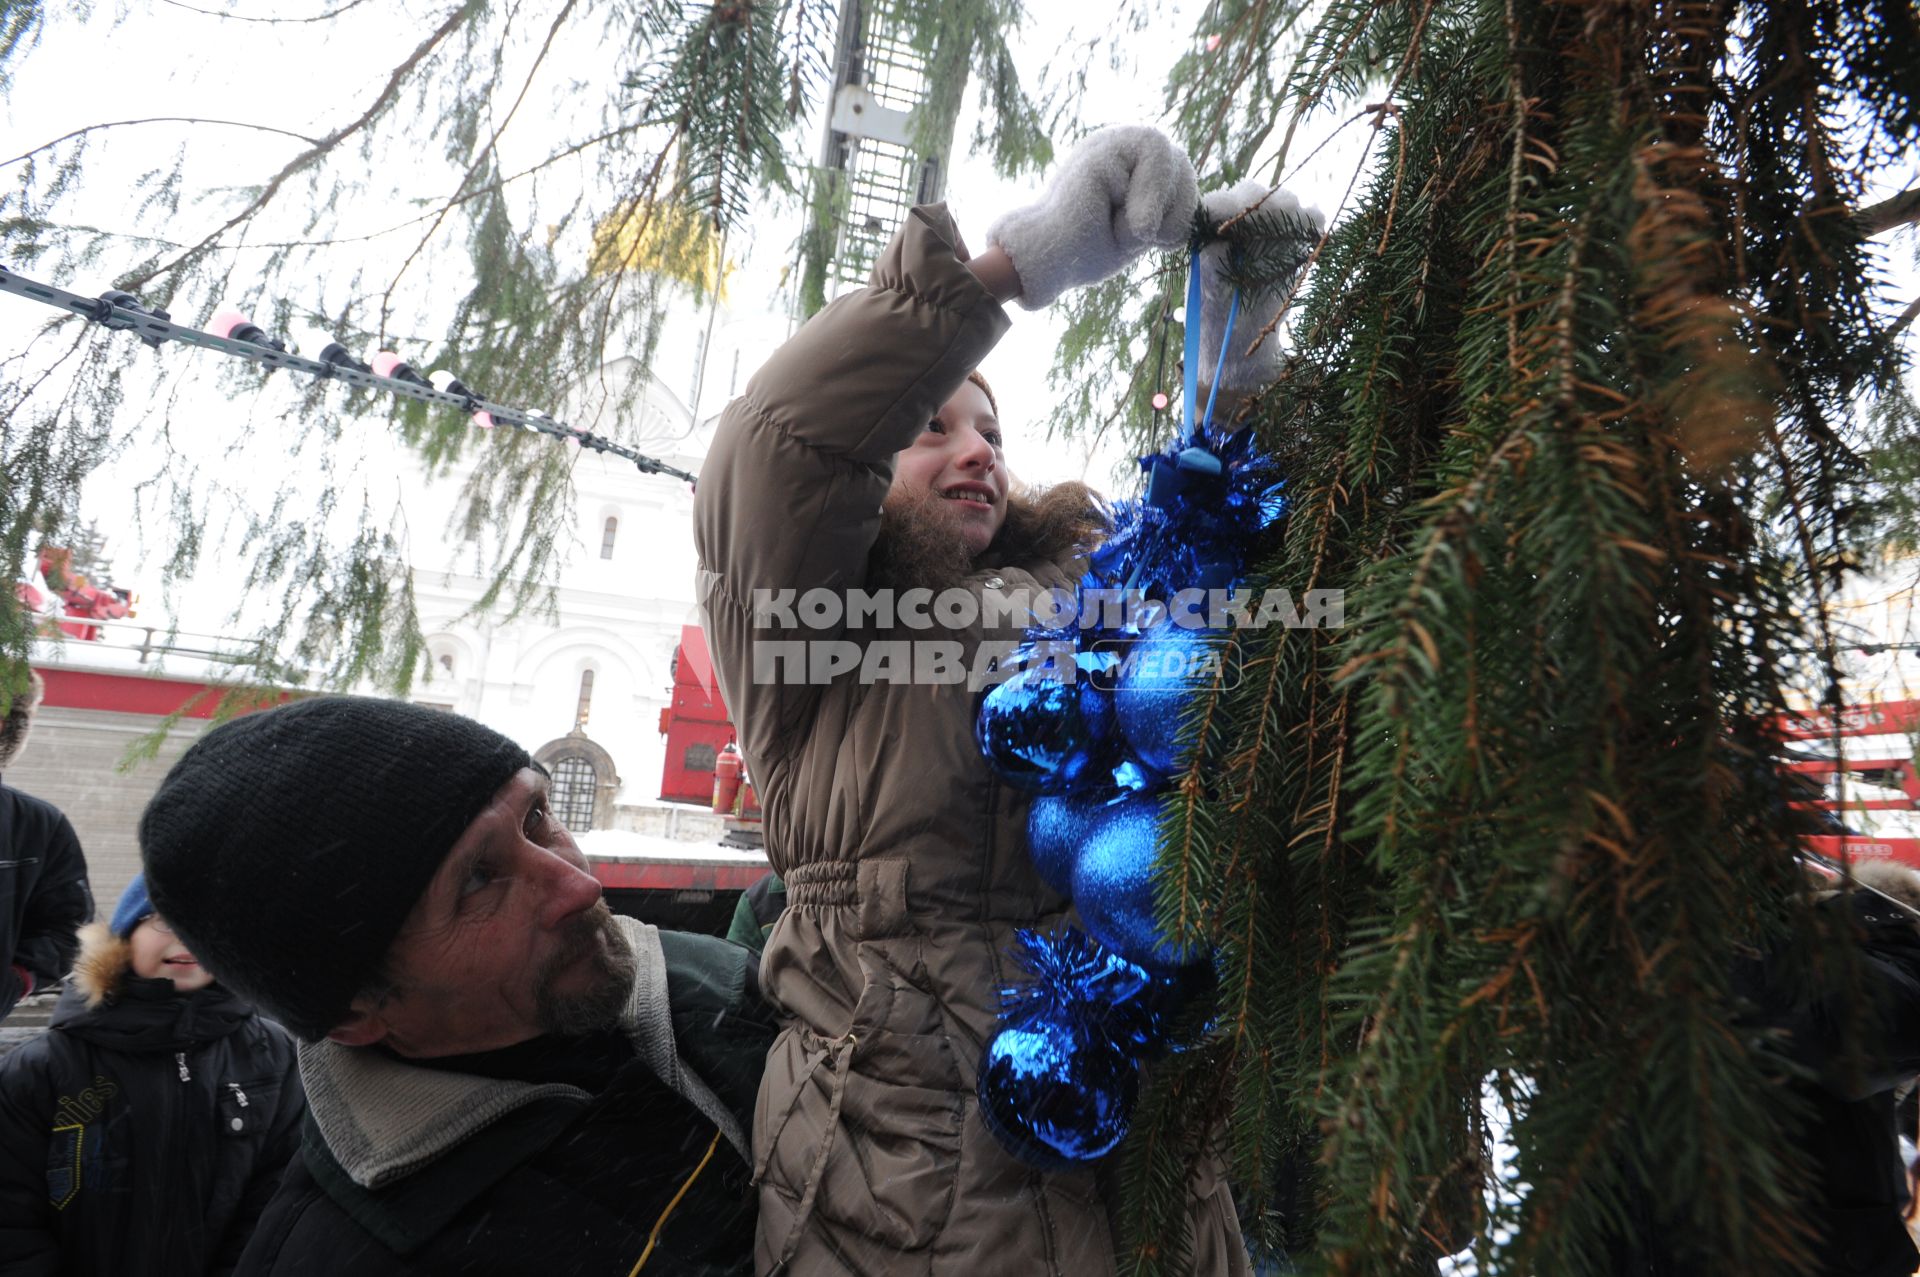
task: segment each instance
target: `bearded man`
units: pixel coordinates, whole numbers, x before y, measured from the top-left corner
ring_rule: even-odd
[[[755,1219],[745,1132],[771,1032],[744,951],[717,938],[660,931],[610,913],[581,853],[550,807],[547,776],[518,745],[479,723],[451,714],[378,699],[324,696],[240,719],[209,732],[173,768],[141,819],[140,840],[152,901],[209,971],[295,1032],[310,1111],[302,1146],[240,1261],[240,1274],[628,1272],[746,1273]]]

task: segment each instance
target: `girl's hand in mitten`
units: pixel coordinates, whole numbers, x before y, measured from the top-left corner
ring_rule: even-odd
[[[1091,133],[1060,163],[1041,202],[1005,214],[988,228],[988,241],[1008,254],[1021,283],[1021,304],[1030,310],[1046,306],[1070,287],[1096,282],[1119,271],[1146,249],[1175,247],[1187,241],[1197,200],[1197,182],[1189,159],[1168,137],[1149,126],[1116,125]]]
[[[1222,360],[1222,339],[1235,286],[1225,277],[1231,242],[1218,239],[1201,250],[1202,300],[1199,382],[1206,386],[1217,381],[1223,391],[1251,391],[1278,377],[1283,356],[1278,333],[1269,333],[1250,357],[1245,352],[1289,298],[1298,270],[1252,296],[1242,294],[1231,341]],[[1317,208],[1302,208],[1298,197],[1250,178],[1230,188],[1212,192],[1201,198],[1202,214],[1215,228],[1251,208],[1255,210],[1227,234],[1231,237],[1276,230],[1294,239],[1302,267],[1325,226],[1325,218]]]

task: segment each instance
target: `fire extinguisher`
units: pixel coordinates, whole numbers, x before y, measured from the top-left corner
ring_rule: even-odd
[[[712,809],[715,813],[728,814],[732,812],[740,788],[744,767],[742,758],[734,742],[729,740],[717,757],[715,764]]]

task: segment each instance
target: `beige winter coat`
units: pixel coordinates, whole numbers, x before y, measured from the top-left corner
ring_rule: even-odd
[[[999,783],[980,759],[972,729],[977,694],[965,684],[866,683],[850,672],[822,685],[772,681],[766,656],[755,680],[756,640],[957,641],[968,657],[984,641],[1016,639],[1025,619],[988,629],[788,630],[778,612],[756,628],[753,591],[859,588],[898,450],[907,447],[1009,326],[1005,313],[955,255],[952,219],[940,205],[915,209],[875,268],[868,287],[830,304],[775,353],[726,412],[697,486],[694,519],[706,629],[722,691],[764,806],[769,857],[786,882],[790,906],[771,932],[762,963],[762,984],[787,1021],[770,1054],[752,1132],[761,1207],[756,1268],[793,1274],[1053,1274],[1099,1277],[1114,1271],[1111,1188],[1105,1175],[1036,1173],[1004,1152],[980,1120],[974,1082],[1015,928],[1055,923],[1066,907],[1035,875],[1025,847],[1026,796]],[[1244,1273],[1247,1267],[1227,1186],[1211,1168],[1195,1184],[1197,1274]],[[1010,563],[975,572],[968,586],[979,593],[1073,585],[1078,568],[1073,563]]]

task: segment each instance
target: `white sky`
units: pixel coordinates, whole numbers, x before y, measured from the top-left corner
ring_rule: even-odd
[[[240,118],[313,136],[353,118],[398,58],[430,28],[435,6],[384,1],[326,23],[285,27],[206,16],[157,0],[112,26],[110,6],[98,6],[90,18],[54,12],[39,48],[22,59],[0,128],[0,159],[87,123],[162,115]],[[103,136],[89,159],[78,220],[111,229],[132,228],[127,189],[138,172],[168,161],[183,138],[188,142],[188,188],[220,192],[263,180],[303,146],[294,140],[238,129],[152,125]],[[164,366],[193,370],[171,393],[174,446],[243,493],[287,469],[276,438],[229,448],[227,443],[271,422],[288,389],[274,385],[235,398],[217,356],[171,347],[154,358]],[[1061,330],[1055,315],[1016,310],[1014,331],[984,366],[1007,418],[1011,460],[1022,477],[1042,481],[1084,477],[1105,488],[1124,457],[1114,448],[1091,460],[1085,447],[1040,437],[1049,397],[1045,380]],[[1167,69],[1184,47],[1193,2],[1166,4],[1155,30],[1095,59],[1085,118],[1090,122],[1155,120]],[[764,344],[785,333],[786,299],[773,296],[799,227],[799,209],[772,205],[729,245],[743,259],[720,324]],[[164,547],[137,544],[124,492],[160,462],[142,436],[158,428],[129,405],[120,424],[134,441],[127,455],[89,485],[83,511],[108,533],[119,577],[154,603],[158,583],[140,560]],[[506,169],[537,158],[559,137],[569,108],[599,107],[600,89],[571,90],[567,78],[591,78],[606,56],[585,38],[549,58],[564,74],[547,76],[512,134]],[[974,131],[977,94],[969,89],[946,193],[966,234],[977,247],[995,214],[1036,198],[1038,179],[1009,183],[963,149]],[[438,173],[436,155],[387,154],[374,165],[393,190],[374,191],[341,214],[344,227],[370,230],[399,223],[415,213],[405,200],[446,189],[441,182],[408,179]],[[1034,85],[1045,62],[1068,40],[1107,39],[1100,23],[1074,31],[1071,5],[1039,5],[1015,45],[1022,72]],[[330,274],[296,302],[337,306],[350,268],[366,267],[372,276],[412,244],[405,236],[370,242],[357,257],[335,249]],[[670,324],[655,369],[684,400],[691,387],[692,338],[707,318],[687,302]],[[0,301],[0,349],[17,349],[49,313],[15,299]],[[218,629],[224,589],[215,587],[176,596],[188,629]],[[84,294],[96,292],[140,254],[131,243],[118,259],[110,249],[92,277],[49,280]],[[365,460],[376,502],[391,496],[387,451],[371,440]],[[716,411],[728,390],[732,367],[711,366],[701,411]],[[249,15],[301,15],[321,10],[321,0],[240,6]],[[255,239],[300,233],[286,221],[298,199],[280,217],[264,218]],[[437,281],[431,260],[410,274],[407,286],[430,298]],[[796,149],[810,159],[819,149],[820,115],[815,112]],[[259,253],[232,254],[238,295]],[[206,211],[182,212],[177,228],[210,226]],[[758,363],[751,345],[741,359],[741,379]],[[1340,148],[1329,147],[1319,166],[1329,173]],[[563,165],[541,181],[570,181]],[[1343,189],[1353,160],[1337,178]],[[395,20],[406,9],[419,20]]]
[[[243,119],[318,135],[351,120],[399,58],[436,23],[444,7],[421,0],[378,0],[328,24],[272,25],[201,15],[169,0],[149,0],[114,28],[111,5],[97,5],[88,19],[53,8],[41,46],[22,59],[0,123],[0,160],[88,122],[168,115]],[[235,394],[228,359],[175,347],[151,357],[162,367],[191,371],[168,391],[175,449],[240,494],[271,495],[262,480],[316,464],[317,440],[289,462],[276,418],[291,390],[282,375],[258,390]],[[166,163],[183,139],[189,144],[189,189],[223,192],[271,174],[303,144],[251,131],[150,125],[107,138],[89,158],[79,220],[114,229],[135,225],[128,190],[137,172]],[[1109,489],[1122,456],[1115,449],[1090,459],[1084,446],[1040,438],[1049,397],[1045,378],[1062,330],[1056,315],[1016,310],[1014,331],[984,365],[1003,407],[1012,464],[1023,477],[1044,481],[1078,476]],[[1096,57],[1082,118],[1088,122],[1157,120],[1167,69],[1193,38],[1191,14],[1203,0],[1164,4],[1152,29]],[[594,29],[557,48],[502,152],[508,171],[537,158],[605,99],[594,70],[608,61]],[[739,377],[758,364],[753,347],[783,335],[787,300],[773,295],[799,226],[799,209],[770,205],[729,247],[744,259],[722,327],[750,336]],[[163,461],[152,445],[157,421],[130,404],[117,424],[132,440],[127,454],[88,485],[82,512],[107,530],[120,581],[157,603],[158,580],[141,559],[165,547],[136,542],[126,492]],[[1007,183],[963,149],[974,132],[977,93],[969,89],[947,192],[964,232],[977,247],[995,214],[1035,198],[1038,179]],[[441,157],[424,151],[375,154],[376,187],[340,214],[343,225],[368,231],[415,216],[407,200],[447,189]],[[1312,122],[1295,141],[1292,158],[1315,157],[1286,181],[1305,201],[1333,213],[1357,166],[1369,130],[1351,122],[1323,148],[1338,119]],[[1030,87],[1045,64],[1069,40],[1108,39],[1103,16],[1072,26],[1078,6],[1036,2],[1013,47]],[[353,267],[376,279],[413,245],[408,237],[389,237],[335,253],[298,304],[338,306]],[[398,500],[401,487],[383,419],[371,418],[361,440],[341,439],[334,458],[361,466],[376,507]],[[663,383],[688,398],[693,337],[707,317],[687,303],[672,318],[656,367]],[[172,598],[188,630],[221,629],[231,590],[218,579]],[[402,289],[412,302],[428,302],[463,269],[458,247],[413,269]],[[8,297],[0,300],[0,351],[16,351],[51,312]],[[97,292],[140,254],[130,245],[120,258],[110,248],[90,277],[49,280],[82,293]],[[310,15],[332,5],[324,0],[251,0],[234,11],[254,15]],[[585,177],[585,160],[572,175],[563,166],[515,190],[522,205]],[[1898,296],[1920,291],[1909,240],[1895,256]],[[712,366],[701,411],[711,414],[725,397],[732,369]],[[296,233],[297,197],[254,237]],[[243,251],[232,256],[237,295],[260,257]],[[817,111],[796,150],[810,159],[820,146]],[[208,211],[184,212],[175,225],[205,229]],[[401,322],[398,331],[438,332],[438,324]],[[431,361],[436,351],[401,346],[408,357]],[[437,538],[440,528],[414,526],[410,535]],[[216,9],[223,0],[191,0]]]

